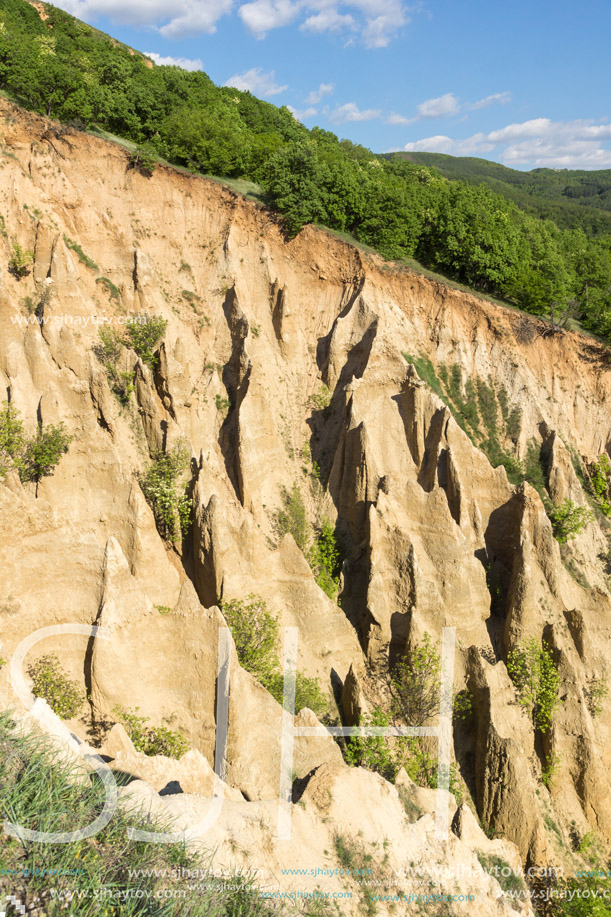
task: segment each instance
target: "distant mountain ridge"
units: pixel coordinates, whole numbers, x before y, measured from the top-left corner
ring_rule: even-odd
[[[596,235],[611,232],[611,169],[589,171],[581,170],[539,168],[526,172],[513,169],[496,162],[476,157],[457,157],[446,154],[427,152],[399,152],[382,155],[387,159],[401,159],[435,169],[446,178],[465,181],[475,185],[484,183],[497,193],[514,202],[524,211],[546,219],[551,219],[563,228],[583,228],[587,233]]]

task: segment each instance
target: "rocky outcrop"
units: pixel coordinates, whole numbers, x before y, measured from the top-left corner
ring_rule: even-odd
[[[439,373],[461,367],[464,400],[485,383],[522,419],[500,444],[524,461],[535,443],[552,501],[590,505],[576,466],[594,462],[611,444],[611,378],[599,346],[578,334],[544,337],[527,333],[531,319],[369,255],[312,226],[288,243],[265,210],[217,183],[160,166],[150,180],[125,168],[125,151],[90,135],[73,133],[69,158],[38,142],[46,122],[2,102],[2,141],[11,154],[1,161],[0,211],[8,234],[0,239],[0,259],[5,267],[14,241],[33,251],[33,272],[21,281],[0,270],[0,388],[22,414],[27,432],[60,420],[75,439],[53,475],[24,486],[14,474],[0,481],[0,652],[5,659],[36,628],[73,623],[108,627],[112,640],[48,635],[43,650],[59,652],[67,671],[92,698],[83,730],[117,720],[114,708],[136,709],[159,725],[169,718],[194,747],[193,787],[215,759],[219,602],[259,595],[284,627],[298,627],[298,670],[319,682],[334,716],[350,723],[384,696],[376,676],[426,632],[437,638],[444,626],[456,628],[455,688],[471,686],[475,720],[454,729],[456,761],[484,825],[514,842],[523,861],[540,862],[556,856],[542,804],[551,807],[565,834],[571,822],[611,839],[605,803],[609,790],[611,706],[592,716],[591,687],[607,677],[611,622],[606,531],[598,518],[566,546],[559,547],[540,495],[531,485],[512,486],[502,465],[493,469],[479,438],[451,404]],[[390,818],[398,858],[418,846],[430,856],[430,821],[406,828],[394,789],[375,776],[343,767],[339,748],[330,738],[296,737],[295,765],[307,810],[293,806],[303,850],[325,849],[325,789],[331,789],[338,826],[384,843],[374,818]],[[252,676],[240,669],[233,652],[226,778],[261,814],[279,789],[281,708]],[[193,526],[183,545],[163,543],[139,482],[153,455],[184,436],[192,455],[188,492],[193,496]],[[518,707],[505,665],[508,652],[530,638],[547,640],[560,670],[562,700],[549,735],[537,735]],[[134,374],[134,391],[122,405],[96,352],[101,318],[119,329],[131,312],[161,315],[168,323],[154,372],[127,349],[118,370]],[[297,483],[310,531],[326,517],[334,528],[343,558],[338,596],[326,596],[293,536],[278,530],[278,510]],[[134,776],[181,783],[180,769],[138,761],[127,748]],[[541,783],[542,767],[556,754],[561,762],[550,790]],[[15,703],[6,666],[0,672],[0,696],[5,707]],[[350,793],[365,802],[352,823],[339,807],[353,808]],[[463,811],[456,830],[472,838],[475,829]],[[313,714],[303,712],[300,723],[315,726]],[[250,829],[253,844],[268,836]]]

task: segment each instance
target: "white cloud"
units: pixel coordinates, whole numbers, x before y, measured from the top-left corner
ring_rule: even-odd
[[[254,67],[242,74],[235,74],[228,79],[224,85],[232,87],[242,91],[248,91],[258,96],[270,96],[277,95],[288,89],[288,84],[284,85],[280,85],[275,82],[275,71],[264,72],[261,67]]]
[[[315,105],[319,103],[324,96],[331,94],[334,90],[334,84],[320,83],[318,89],[309,93],[305,100],[306,105]]]
[[[253,32],[258,38],[263,38],[268,31],[277,28],[290,24],[298,15],[302,6],[302,2],[292,2],[292,0],[256,0],[241,6],[238,11],[240,17],[249,30]]]
[[[456,143],[449,137],[444,135],[437,135],[431,137],[425,138],[419,141],[407,143],[402,149],[410,152],[434,152],[447,153],[451,151]]]
[[[611,124],[601,121],[597,123],[582,119],[564,122],[555,122],[546,118],[539,118],[511,124],[487,134],[477,133],[463,140],[455,140],[446,136],[435,136],[408,143],[403,148],[407,151],[425,151],[451,153],[455,155],[481,155],[496,151],[496,157],[509,166],[543,167],[560,169],[567,168],[597,169],[611,167],[611,149],[606,141],[611,141]]]
[[[155,28],[166,37],[179,38],[195,33],[215,33],[216,24],[221,17],[230,13],[233,7],[233,0],[56,0],[56,4],[76,17],[89,21],[104,15],[117,23]]]
[[[321,33],[327,31],[340,31],[346,29],[356,29],[356,22],[353,16],[349,14],[341,14],[335,9],[329,8],[307,18],[300,26],[301,30],[309,31],[317,33]]]
[[[201,70],[203,66],[201,59],[196,59],[192,60],[180,57],[181,58],[176,58],[168,56],[165,57],[153,52],[144,52],[147,56],[153,60],[156,65],[163,66],[175,66],[188,71],[194,71]]]
[[[397,113],[391,113],[385,120],[388,125],[408,125],[421,120],[446,117],[451,117],[458,114],[464,108],[471,110],[479,110],[493,104],[507,104],[511,99],[511,94],[506,91],[492,94],[473,103],[462,106],[458,98],[452,93],[447,93],[441,96],[424,101],[417,106],[417,116],[410,118]]]
[[[330,115],[330,119],[336,123],[349,122],[358,122],[371,120],[379,118],[382,112],[378,109],[372,109],[360,110],[354,102],[351,102],[335,109]]]
[[[356,0],[356,4],[362,7],[367,16],[363,33],[363,39],[366,47],[373,48],[386,47],[395,33],[410,22],[407,7],[396,0]]]
[[[407,125],[413,123],[419,119],[411,118],[411,119],[396,113],[392,113],[386,117],[385,122],[390,125]]]
[[[510,92],[499,92],[489,95],[468,106],[472,110],[478,110],[489,106],[493,104],[506,104],[511,101],[511,96]]]
[[[303,30],[317,34],[342,31],[360,32],[361,38],[367,48],[386,47],[396,32],[409,23],[409,8],[400,0],[252,0],[240,6],[238,12],[246,26],[258,37],[264,37],[268,31],[288,25],[301,16],[305,17],[299,26]]]
[[[318,110],[314,107],[309,107],[303,110],[298,110],[289,105],[286,106],[296,119],[302,122],[316,115]]]
[[[427,100],[417,106],[418,119],[423,119],[447,117],[457,114],[460,109],[459,99],[450,92],[439,97]]]
[[[263,38],[269,31],[289,25],[301,19],[301,29],[317,34],[329,32],[348,31],[361,37],[361,41],[369,48],[385,47],[398,31],[410,21],[410,8],[401,0],[251,0],[245,2],[230,0],[57,0],[57,5],[79,18],[91,21],[103,15],[118,23],[149,27],[157,30],[166,37],[179,38],[199,33],[213,33],[220,18],[232,12],[236,4],[241,21],[257,38]]]

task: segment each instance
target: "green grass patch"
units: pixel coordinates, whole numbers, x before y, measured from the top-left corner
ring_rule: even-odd
[[[136,811],[127,814],[118,808],[108,824],[96,836],[60,844],[17,839],[4,833],[0,836],[0,893],[27,896],[28,902],[40,896],[46,917],[64,917],[68,912],[83,917],[176,917],[270,917],[278,912],[239,879],[231,879],[232,890],[199,888],[193,893],[181,882],[180,888],[187,893],[179,898],[170,894],[177,884],[170,876],[174,869],[205,869],[212,865],[212,855],[200,854],[199,859],[183,843],[159,844],[129,840],[128,828],[139,828],[151,831],[173,831],[172,824]],[[0,714],[0,812],[4,818],[17,825],[42,832],[74,832],[91,824],[103,811],[105,800],[104,787],[97,776],[82,780],[82,767],[63,756],[56,743],[39,736],[17,733],[7,714]]]
[[[65,245],[76,254],[80,262],[84,264],[87,267],[93,270],[98,270],[98,264],[86,254],[78,243],[68,237],[64,233],[63,238]]]

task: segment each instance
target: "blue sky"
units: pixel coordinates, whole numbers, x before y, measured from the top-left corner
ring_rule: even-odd
[[[204,69],[216,83],[235,85],[278,105],[288,105],[309,128],[316,124],[379,152],[395,149],[425,150],[486,157],[516,168],[611,168],[611,66],[610,62],[611,4],[606,0],[515,0],[510,4],[490,0],[304,0],[55,0],[56,4],[140,50],[157,56],[157,61]]]

